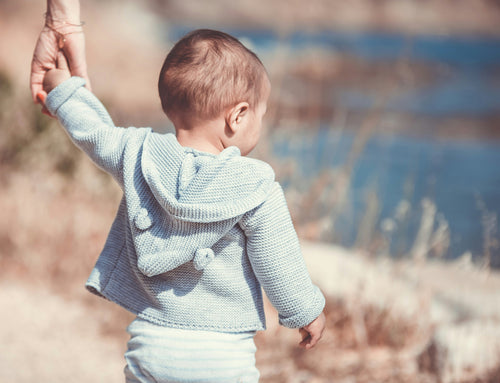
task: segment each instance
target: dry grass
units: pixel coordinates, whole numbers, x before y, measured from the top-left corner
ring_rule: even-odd
[[[407,321],[397,319],[385,310],[381,311],[372,307],[348,308],[345,301],[329,300],[326,307],[327,327],[323,339],[314,350],[305,351],[297,347],[298,337],[294,331],[274,326],[270,328],[270,334],[259,334],[257,338],[258,352],[258,365],[262,375],[262,382],[340,382],[344,381],[367,382],[413,382],[436,381],[436,377],[425,371],[421,371],[416,360],[422,349],[416,347],[415,336],[420,336],[418,328]],[[269,313],[273,312],[272,308],[266,307]]]

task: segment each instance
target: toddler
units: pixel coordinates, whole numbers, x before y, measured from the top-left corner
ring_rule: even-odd
[[[211,30],[196,30],[183,37],[168,54],[161,70],[158,86],[163,110],[175,126],[175,134],[158,134],[147,128],[117,128],[96,97],[84,87],[85,81],[78,77],[71,77],[63,55],[59,53],[58,68],[47,72],[43,91],[37,96],[50,113],[58,118],[74,142],[100,167],[112,175],[123,190],[123,197],[103,250],[87,282],[90,291],[120,305],[138,316],[127,329],[131,336],[126,355],[126,382],[258,382],[259,373],[255,366],[255,346],[253,340],[256,331],[266,329],[261,286],[279,314],[280,325],[301,330],[301,347],[310,348],[320,339],[325,323],[323,311],[325,300],[321,292],[310,280],[282,191],[270,166],[258,160],[245,157],[257,144],[270,90],[269,79],[259,58],[229,34]]]

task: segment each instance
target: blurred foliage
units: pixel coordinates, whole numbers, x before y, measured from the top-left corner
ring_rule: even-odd
[[[0,107],[2,114],[0,118],[0,124],[3,128],[0,137],[0,163],[3,168],[12,171],[19,171],[28,169],[53,171],[70,178],[74,176],[81,156],[79,150],[72,144],[67,135],[63,134],[57,121],[46,116],[41,113],[41,107],[25,97],[21,97],[16,94],[12,83],[7,74],[0,70]]]

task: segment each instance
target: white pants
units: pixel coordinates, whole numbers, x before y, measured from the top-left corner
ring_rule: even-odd
[[[128,343],[128,349],[125,355],[126,362],[125,373],[127,383],[147,382],[164,383],[196,383],[200,382],[209,383],[257,383],[259,379],[259,373],[255,366],[255,355],[256,347],[253,339],[256,332],[232,333],[222,333],[210,331],[187,330],[170,328],[156,325],[144,320],[137,318],[129,326],[127,330],[131,337]]]

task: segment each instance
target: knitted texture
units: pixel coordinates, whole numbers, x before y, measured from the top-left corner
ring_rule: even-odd
[[[119,304],[140,317],[158,324],[171,327],[229,332],[253,331],[265,328],[261,286],[279,313],[280,322],[287,327],[302,327],[314,320],[324,308],[324,297],[309,278],[281,187],[275,182],[273,170],[264,162],[240,156],[239,148],[231,147],[216,155],[181,147],[173,134],[157,134],[149,128],[117,128],[102,105],[85,87],[83,78],[73,77],[52,90],[45,102],[49,111],[57,116],[75,144],[80,148],[100,167],[112,175],[122,188],[123,197],[103,250],[87,282],[88,290]]]

